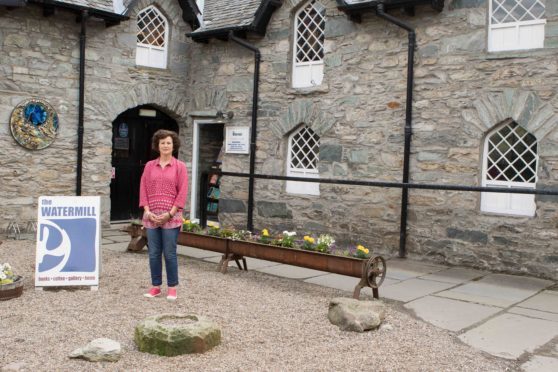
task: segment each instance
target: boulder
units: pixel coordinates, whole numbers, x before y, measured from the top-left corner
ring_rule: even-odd
[[[81,358],[92,362],[105,361],[109,361],[114,362],[119,360],[122,354],[121,346],[119,342],[106,338],[99,338],[92,341],[84,347],[75,350],[68,356],[71,358]]]
[[[362,301],[350,298],[335,298],[330,301],[328,316],[331,323],[338,326],[342,330],[347,331],[362,332],[375,329],[379,326],[385,317],[385,307],[384,303],[378,300],[368,301]]]
[[[140,351],[165,356],[174,356],[184,354],[199,353],[203,353],[220,344],[221,342],[221,331],[216,324],[204,317],[192,314],[184,315],[163,314],[149,317],[140,322],[136,327],[134,340]]]

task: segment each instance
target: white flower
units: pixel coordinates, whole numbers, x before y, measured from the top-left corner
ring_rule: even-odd
[[[4,263],[3,266],[3,270],[6,271],[10,270],[11,272],[11,267],[9,263]]]
[[[286,235],[290,237],[291,236],[296,236],[296,232],[295,231],[291,232],[285,230],[284,232],[283,230],[283,235]]]
[[[332,236],[325,234],[319,235],[317,243],[320,244],[324,244],[329,247],[333,244],[335,243],[335,241]]]
[[[7,279],[7,275],[2,271],[0,271],[0,280],[2,280]]]

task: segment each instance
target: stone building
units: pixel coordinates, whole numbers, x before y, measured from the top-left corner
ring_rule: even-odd
[[[149,137],[155,128],[177,129],[183,143],[179,156],[190,168],[191,197],[184,215],[199,218],[200,171],[220,167],[223,171],[248,173],[253,163],[255,174],[357,181],[401,182],[405,176],[410,183],[538,190],[558,190],[558,0],[398,0],[244,0],[34,1],[0,0],[0,154],[2,159],[0,196],[7,220],[26,221],[34,219],[38,195],[74,195],[79,164],[80,80],[80,34],[86,29],[83,108],[82,195],[102,195],[104,222],[138,217],[135,191],[142,165],[149,157]],[[405,198],[400,188],[255,179],[253,220],[248,222],[249,179],[224,175],[220,181],[219,202],[212,212],[224,224],[242,228],[251,222],[254,229],[295,230],[300,233],[332,233],[340,244],[362,244],[388,256],[399,254],[403,199],[408,199],[404,249],[409,257],[558,279],[558,196],[411,188]],[[59,115],[59,130],[55,141],[43,150],[28,150],[16,142],[10,133],[10,122],[15,106],[30,98],[43,98]],[[257,116],[252,110],[255,71],[259,71]],[[256,150],[250,154],[249,136],[256,123]],[[409,57],[413,57],[413,81],[409,89]],[[262,58],[258,70],[255,64],[256,49]],[[405,145],[410,145],[407,163]]]

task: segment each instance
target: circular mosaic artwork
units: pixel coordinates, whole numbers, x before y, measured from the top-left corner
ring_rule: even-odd
[[[58,131],[59,124],[58,115],[51,105],[45,101],[40,99],[27,99],[16,106],[11,115],[10,120],[10,127],[12,135],[19,144],[28,149],[35,150],[46,148],[54,141]]]

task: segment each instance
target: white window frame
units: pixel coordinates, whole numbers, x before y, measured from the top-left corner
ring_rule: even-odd
[[[293,139],[295,136],[306,128],[312,131],[308,126],[304,125],[293,132],[288,138],[287,161],[287,176],[294,177],[319,178],[319,171],[317,167],[319,153],[315,154],[316,158],[316,169],[311,168],[305,169],[291,167],[292,157],[292,149]],[[319,183],[292,181],[288,180],[286,183],[286,192],[290,194],[316,195],[316,197],[320,195]],[[317,138],[318,152],[319,150],[319,136],[314,133]]]
[[[544,18],[533,20],[499,23],[493,23],[494,0],[488,0],[489,7],[488,48],[488,52],[495,52],[544,48],[545,27],[546,21]],[[544,2],[540,0],[543,6],[545,6]]]
[[[136,20],[137,33],[140,32],[138,23],[139,21],[139,16],[143,13],[151,10],[157,13],[162,19],[164,23],[164,46],[162,47],[145,43],[137,42],[136,53],[136,65],[163,69],[167,68],[169,37],[170,30],[169,23],[167,19],[157,7],[151,5],[139,11]]]
[[[483,192],[481,195],[481,211],[485,212],[508,215],[525,216],[534,216],[536,211],[535,194],[517,194],[495,193],[489,193]],[[488,159],[489,143],[491,136],[498,132],[511,123],[511,121],[498,126],[487,135],[485,139],[483,153],[482,182],[482,187],[490,187],[531,189],[535,189],[538,177],[539,145],[537,140],[537,152],[534,162],[535,178],[534,182],[519,182],[496,180],[489,179],[487,175],[488,169]]]
[[[300,36],[298,28],[299,28],[299,16],[310,7],[318,8],[320,7],[324,9],[324,22],[327,22],[325,11],[325,6],[316,0],[309,1],[295,13],[294,20],[294,30],[292,68],[292,88],[304,88],[318,86],[322,84],[324,73],[324,62],[323,57],[320,59],[309,61],[297,62],[297,56],[299,51],[298,40]],[[325,43],[325,25],[323,33],[316,39],[323,38]],[[325,55],[325,45],[322,45],[322,54]]]

